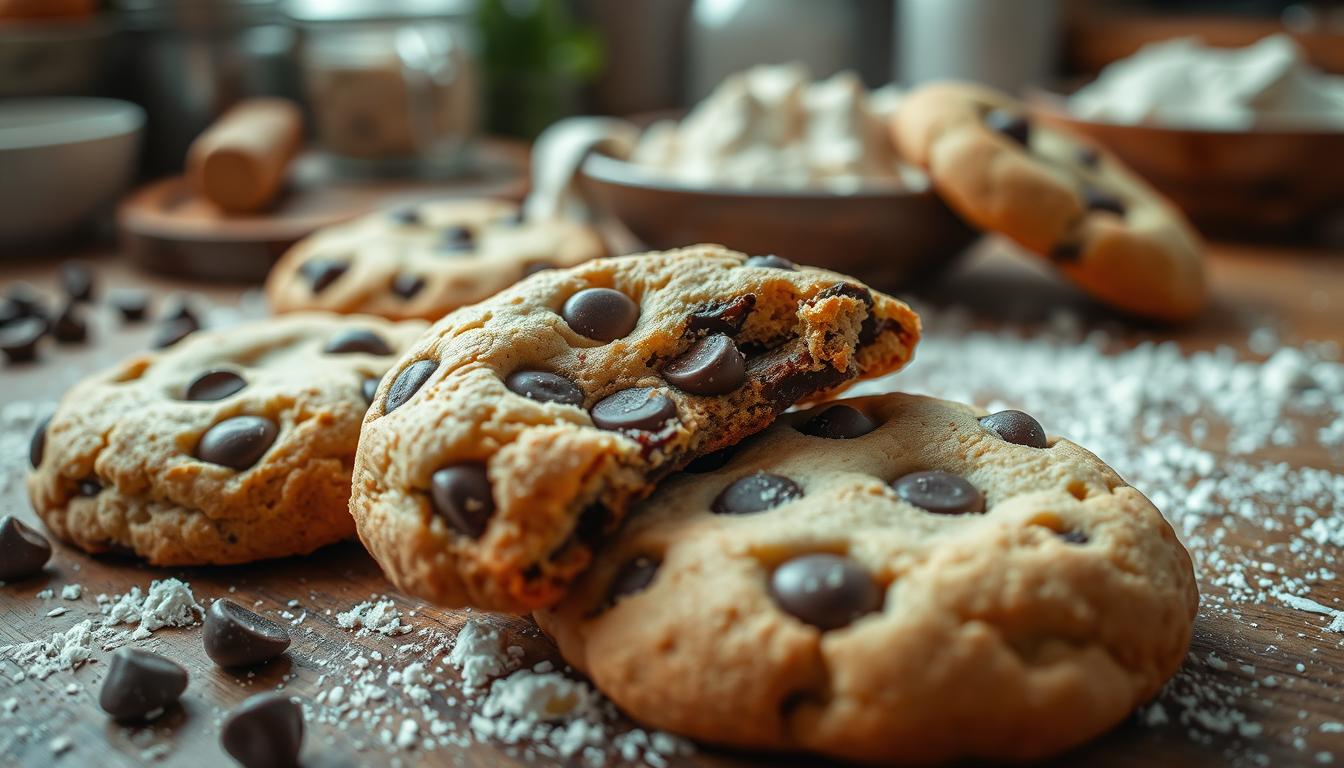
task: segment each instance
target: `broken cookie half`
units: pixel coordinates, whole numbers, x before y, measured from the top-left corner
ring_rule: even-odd
[[[773,256],[749,257],[714,245],[597,261],[569,269],[542,272],[482,303],[452,313],[435,324],[385,376],[366,419],[356,460],[351,507],[361,538],[393,582],[403,589],[443,605],[521,612],[554,604],[590,562],[593,548],[661,478],[761,430],[793,404],[822,398],[854,381],[896,371],[908,361],[919,336],[919,318],[904,304],[841,274],[801,267]]]

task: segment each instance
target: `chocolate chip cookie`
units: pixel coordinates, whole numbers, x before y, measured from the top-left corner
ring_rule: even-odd
[[[394,583],[404,590],[441,604],[519,611],[552,604],[589,562],[593,546],[656,481],[694,459],[737,442],[771,423],[776,415],[798,401],[818,398],[853,381],[898,370],[908,359],[919,336],[918,318],[903,304],[840,274],[798,267],[778,257],[747,257],[715,245],[595,261],[571,269],[542,272],[482,303],[454,312],[432,327],[389,372],[366,419],[356,462],[351,508],[363,541]]]
[[[1190,558],[1163,517],[1145,498],[1089,452],[1064,439],[1050,438],[1031,416],[1012,410],[986,416],[966,406],[903,393],[834,402],[780,417],[775,425],[738,446],[717,468],[670,477],[631,514],[562,603],[536,616],[568,660],[637,721],[707,741],[744,748],[811,752],[860,761],[921,765],[968,758],[1015,761],[1052,755],[1105,731],[1156,692],[1185,656],[1198,599]]]
[[[1103,303],[1133,314],[1168,321],[1188,320],[1204,308],[1206,293],[1201,242],[1181,212],[1107,152],[1029,119],[1024,104],[983,86],[950,82],[927,85],[908,94],[891,123],[893,137],[905,158],[926,170],[942,199],[976,227],[1003,234],[1047,260],[1065,276]]]
[[[378,318],[311,313],[293,315],[220,331],[194,334],[170,349],[136,356],[73,387],[32,439],[28,488],[34,509],[57,536],[88,551],[126,550],[159,565],[234,563],[308,552],[354,533],[347,506],[351,472],[361,422],[381,376],[427,325],[419,320],[395,323]]]
[[[491,200],[460,200],[425,203],[375,214],[321,231],[295,245],[274,267],[265,286],[269,302],[277,312],[309,310],[372,314],[394,319],[420,318],[434,320],[461,306],[481,301],[535,271],[574,265],[605,254],[605,246],[595,231],[584,225],[557,219],[526,221],[515,204]]]

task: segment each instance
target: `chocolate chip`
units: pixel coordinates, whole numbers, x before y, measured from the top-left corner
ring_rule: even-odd
[[[149,298],[143,291],[119,291],[112,296],[111,302],[125,322],[139,322],[146,317],[149,305]]]
[[[551,402],[582,407],[584,400],[583,393],[574,382],[557,374],[539,371],[516,371],[505,379],[506,387],[511,391],[538,402]]]
[[[1076,263],[1081,257],[1083,248],[1081,244],[1076,242],[1062,242],[1055,245],[1051,250],[1048,257],[1053,261],[1059,263]]]
[[[421,360],[413,363],[403,370],[394,380],[386,397],[384,413],[390,413],[402,405],[415,395],[437,368],[438,362],[430,360]]]
[[[726,465],[731,459],[735,452],[735,447],[727,447],[698,457],[687,464],[683,471],[694,474],[712,472]]]
[[[379,386],[381,382],[381,378],[375,377],[367,377],[361,383],[361,392],[366,402],[372,404]]]
[[[34,361],[37,357],[39,342],[46,332],[48,323],[42,318],[29,316],[22,318],[0,328],[0,350],[10,363],[22,363]]]
[[[660,562],[647,556],[639,556],[625,563],[616,574],[611,583],[608,593],[608,605],[614,604],[621,598],[643,591],[651,584],[660,566]]]
[[[687,320],[687,335],[705,331],[733,336],[741,329],[745,321],[755,306],[756,298],[754,294],[747,294],[715,303],[696,310]]]
[[[77,481],[76,486],[78,495],[84,497],[93,497],[101,493],[103,486],[96,478],[91,477]]]
[[[88,337],[88,326],[77,305],[73,300],[64,307],[62,311],[50,325],[50,333],[59,343],[83,343]]]
[[[891,483],[898,496],[909,503],[935,514],[954,515],[984,512],[984,498],[980,491],[961,476],[939,470],[930,470],[908,474]]]
[[[769,593],[780,608],[801,621],[824,630],[837,629],[848,625],[861,616],[879,610],[883,601],[882,592],[869,573],[849,558],[832,554],[820,553],[796,557],[781,564],[770,574]]]
[[[298,765],[304,736],[304,722],[302,708],[282,693],[268,692],[253,696],[229,713],[221,728],[220,741],[224,750],[245,768],[290,768]]]
[[[609,342],[627,335],[635,328],[640,315],[639,307],[631,298],[620,292],[609,288],[587,288],[574,294],[564,304],[561,314],[571,328],[585,337],[605,342]]]
[[[49,415],[40,421],[35,429],[30,442],[30,460],[31,464],[34,469],[38,468],[41,463],[45,453],[46,437],[47,430],[53,417]]]
[[[661,429],[668,421],[677,417],[676,405],[664,394],[653,388],[631,388],[616,392],[597,402],[591,410],[591,416],[595,425],[602,429],[615,430],[634,430],[655,431]]]
[[[407,274],[399,274],[394,279],[391,286],[392,291],[403,299],[408,300],[412,298],[420,292],[424,287],[426,283],[423,277],[417,275]]]
[[[809,435],[831,439],[850,439],[859,437],[872,431],[877,427],[877,423],[865,414],[852,407],[845,405],[836,405],[828,408],[810,419],[802,425],[801,431]]]
[[[60,270],[62,287],[68,298],[75,302],[87,302],[93,299],[95,292],[95,282],[93,272],[86,264],[76,261],[68,261],[61,264]]]
[[[30,285],[26,283],[15,283],[10,286],[8,293],[8,300],[26,317],[46,317],[47,311],[41,295]]]
[[[159,325],[151,341],[152,348],[161,349],[173,346],[199,329],[198,325],[194,320],[180,319],[166,321]]]
[[[278,427],[271,419],[255,416],[246,415],[232,417],[216,424],[206,431],[199,440],[195,453],[197,459],[242,471],[252,467],[266,452],[273,443],[278,433]]]
[[[1080,545],[1088,543],[1089,539],[1088,535],[1084,532],[1076,529],[1069,529],[1058,534],[1061,539],[1067,543]]]
[[[103,682],[99,698],[100,707],[115,719],[121,721],[141,719],[177,701],[188,685],[188,671],[177,663],[156,653],[134,648],[121,648],[112,658],[109,670]]]
[[[1094,147],[1088,146],[1082,146],[1077,149],[1076,154],[1079,163],[1088,168],[1095,168],[1099,166],[1101,158],[1101,154],[1099,150]]]
[[[417,208],[413,207],[408,207],[393,211],[390,215],[393,220],[399,223],[409,225],[417,225],[422,223],[422,218]]]
[[[444,518],[454,530],[473,539],[478,539],[484,532],[495,507],[485,464],[480,463],[462,463],[435,471],[431,479],[431,497],[435,512]]]
[[[315,258],[305,262],[298,270],[309,282],[312,293],[318,294],[339,278],[348,270],[349,266],[347,262],[321,258]]]
[[[159,319],[166,322],[181,321],[192,325],[199,329],[202,324],[198,315],[188,300],[180,296],[172,301]]]
[[[723,395],[738,389],[746,380],[745,359],[730,337],[722,334],[713,334],[698,341],[687,351],[667,364],[662,372],[665,379],[685,392],[700,395]]]
[[[242,376],[232,371],[219,369],[212,369],[199,375],[189,383],[183,396],[187,401],[204,402],[221,400],[232,395],[245,388],[247,382]]]
[[[39,572],[51,556],[52,550],[50,543],[37,531],[13,516],[5,516],[0,522],[0,581],[11,581],[29,576]]]
[[[555,269],[555,265],[545,262],[533,262],[525,265],[523,272],[523,277],[528,277],[541,272]]]
[[[762,472],[757,472],[738,479],[725,488],[712,502],[711,508],[714,513],[731,515],[750,514],[766,511],[802,497],[804,492],[796,483],[784,476]]]
[[[207,609],[203,629],[203,639],[205,652],[216,664],[226,667],[250,666],[271,660],[284,653],[290,643],[290,636],[283,625],[251,611],[228,599],[218,599]]]
[[[1083,196],[1086,207],[1090,210],[1110,212],[1120,216],[1124,215],[1126,211],[1125,203],[1116,195],[1108,191],[1092,186],[1086,186],[1083,191]]]
[[[1025,116],[1017,112],[1005,109],[993,109],[985,115],[984,122],[988,128],[1009,138],[1025,147],[1030,144],[1031,124]]]
[[[790,271],[796,271],[797,267],[795,263],[790,260],[771,254],[767,255],[750,256],[745,262],[745,266],[772,268],[780,269]]]
[[[393,351],[382,336],[371,330],[360,328],[342,330],[328,342],[323,351],[328,354],[348,354],[355,353],[379,355],[390,355]]]
[[[18,303],[6,298],[0,299],[0,327],[7,325],[19,319],[30,316]]]
[[[1004,410],[986,416],[980,419],[981,425],[997,434],[1004,440],[1010,443],[1035,448],[1048,448],[1048,443],[1044,429],[1037,420],[1022,411],[1014,410]]]
[[[475,246],[475,239],[471,230],[463,226],[453,226],[444,230],[441,239],[439,249],[445,252],[459,252],[472,250]]]

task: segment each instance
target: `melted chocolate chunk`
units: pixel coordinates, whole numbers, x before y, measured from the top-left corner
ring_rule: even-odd
[[[507,388],[515,393],[539,402],[551,402],[582,407],[584,400],[583,393],[574,382],[557,374],[540,371],[516,371],[508,376],[505,381]]]
[[[478,539],[485,531],[495,506],[485,464],[472,462],[454,465],[436,471],[431,478],[431,495],[434,511],[446,520],[455,531],[472,539]]]
[[[731,459],[735,452],[735,446],[730,446],[698,457],[687,464],[683,471],[694,474],[708,473],[716,470],[726,465]]]
[[[1083,191],[1083,196],[1086,207],[1090,210],[1110,212],[1123,217],[1126,212],[1126,205],[1118,195],[1103,189],[1093,186],[1086,186]]]
[[[274,659],[285,652],[291,643],[289,633],[283,625],[247,609],[229,599],[217,599],[207,611],[202,632],[205,652],[216,664],[226,667],[250,666]]]
[[[188,384],[184,394],[184,400],[198,402],[211,402],[220,400],[230,396],[240,391],[246,387],[247,382],[242,376],[235,372],[221,369],[207,370],[199,375]]]
[[[332,338],[324,348],[324,352],[328,354],[369,354],[382,356],[392,354],[393,350],[382,336],[371,330],[359,328],[343,330]]]
[[[384,413],[390,413],[402,405],[414,396],[438,367],[438,362],[431,360],[420,360],[406,367],[394,380],[386,397]]]
[[[1010,443],[1039,449],[1048,448],[1048,443],[1046,433],[1038,421],[1026,413],[1016,410],[1003,410],[979,419],[981,425],[1000,436],[1004,440]]]
[[[268,692],[253,696],[232,711],[223,723],[220,733],[220,742],[224,750],[245,768],[287,768],[298,765],[304,734],[303,709],[282,693]]]
[[[471,230],[463,226],[453,226],[444,230],[440,243],[439,250],[443,252],[454,253],[469,251],[475,249],[475,238]]]
[[[185,668],[173,661],[155,653],[135,648],[122,648],[114,655],[100,692],[99,701],[101,708],[118,721],[139,720],[177,701],[187,686],[188,674]]]
[[[1061,539],[1067,543],[1081,545],[1089,542],[1089,538],[1085,531],[1074,529],[1069,529],[1058,534]]]
[[[147,294],[142,291],[127,291],[123,290],[113,294],[111,302],[125,322],[140,322],[147,316],[149,301]]]
[[[722,334],[713,334],[700,339],[687,351],[664,366],[662,373],[666,380],[683,391],[698,395],[723,395],[737,390],[746,380],[745,359],[729,336]]]
[[[48,540],[37,531],[13,516],[5,516],[0,522],[0,581],[11,581],[27,577],[40,572],[51,556],[52,548]]]
[[[930,470],[908,474],[893,482],[892,486],[899,497],[911,504],[934,514],[953,515],[984,512],[984,496],[972,484],[960,476],[940,470]]]
[[[661,429],[669,420],[677,418],[677,410],[670,398],[653,388],[632,388],[619,391],[597,402],[589,413],[595,425],[602,429],[656,431]]]
[[[609,288],[589,288],[578,291],[567,300],[560,314],[574,331],[590,339],[606,342],[625,337],[635,328],[640,315],[639,307],[631,298],[620,292]]]
[[[93,497],[98,495],[102,491],[103,487],[100,481],[94,477],[89,477],[77,481],[76,487],[78,495],[82,497]]]
[[[324,258],[313,258],[303,264],[299,269],[300,274],[308,280],[312,294],[318,294],[342,276],[349,268],[348,262]]]
[[[173,346],[199,329],[199,325],[193,320],[179,318],[167,321],[158,326],[151,340],[151,347],[155,349],[161,349]]]
[[[877,423],[865,414],[847,405],[836,405],[828,408],[810,419],[802,425],[801,431],[809,435],[831,439],[852,439],[869,433],[877,427]]]
[[[367,377],[361,383],[361,393],[368,404],[372,404],[379,386],[381,382],[381,378],[375,377]]]
[[[232,417],[216,424],[206,431],[199,440],[195,453],[197,459],[241,471],[249,469],[258,462],[274,442],[278,434],[278,427],[272,420],[262,417],[246,415]]]
[[[725,488],[712,502],[711,509],[715,514],[735,515],[759,513],[779,506],[802,497],[804,492],[796,483],[784,476],[762,472],[757,472],[738,479]]]
[[[691,335],[703,332],[720,333],[732,336],[740,330],[756,304],[756,296],[751,293],[709,305],[697,310],[689,316],[687,324],[687,334]]]

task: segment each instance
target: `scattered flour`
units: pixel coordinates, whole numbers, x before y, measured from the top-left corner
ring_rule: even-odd
[[[448,663],[460,673],[464,688],[469,691],[478,690],[486,686],[490,680],[516,667],[522,650],[519,646],[506,647],[503,632],[482,620],[470,619],[462,627],[447,658]]]
[[[413,627],[403,623],[393,601],[385,599],[377,602],[363,602],[348,611],[340,613],[336,616],[338,626],[348,629],[359,627],[357,635],[362,636],[374,633],[391,636],[413,632]]]
[[[131,639],[143,639],[161,627],[181,627],[196,624],[204,610],[195,600],[189,585],[175,578],[152,581],[148,593],[143,593],[139,587],[134,587],[126,594],[115,597],[100,594],[96,599],[104,616],[104,624],[109,626],[123,623],[140,625],[131,635]]]
[[[82,585],[78,584],[66,584],[61,591],[61,598],[67,600],[80,600],[83,590]]]
[[[21,644],[0,646],[0,659],[7,659],[19,665],[20,671],[13,677],[16,683],[30,676],[39,679],[45,679],[55,672],[75,669],[92,658],[96,646],[109,634],[105,629],[95,626],[93,620],[84,620],[63,631],[55,632],[48,638]]]

